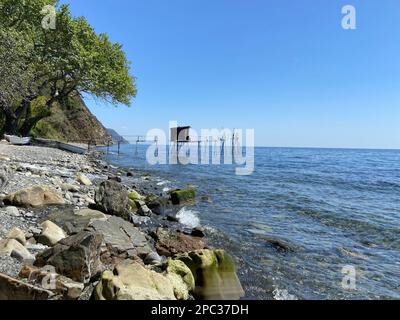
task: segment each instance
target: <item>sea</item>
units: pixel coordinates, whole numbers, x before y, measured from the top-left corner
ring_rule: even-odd
[[[254,148],[254,172],[250,175],[236,175],[237,164],[227,164],[150,164],[145,156],[150,146],[144,145],[126,144],[121,146],[119,155],[115,145],[104,158],[114,165],[150,173],[164,191],[189,185],[197,189],[197,201],[195,205],[182,208],[179,214],[181,222],[191,226],[201,225],[206,230],[209,241],[213,247],[223,248],[236,258],[239,277],[246,293],[245,299],[281,300],[326,299],[400,299],[400,150],[284,148]]]

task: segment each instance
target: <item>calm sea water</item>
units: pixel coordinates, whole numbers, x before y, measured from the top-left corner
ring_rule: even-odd
[[[249,299],[400,299],[400,151],[386,150],[302,149],[280,148],[255,148],[255,172],[250,176],[236,176],[232,165],[165,165],[151,166],[145,160],[146,146],[139,146],[137,153],[134,145],[121,146],[121,155],[111,154],[107,156],[108,160],[117,165],[145,170],[160,178],[160,185],[167,187],[181,187],[187,184],[195,185],[200,199],[207,194],[212,202],[199,200],[195,207],[187,208],[187,215],[197,215],[203,226],[207,226],[210,231],[212,244],[224,247],[238,259],[240,276]],[[356,270],[355,289],[350,289],[342,286],[343,275],[342,268],[346,266],[351,266]]]

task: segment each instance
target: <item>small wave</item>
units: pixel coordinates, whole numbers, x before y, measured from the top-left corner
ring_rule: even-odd
[[[161,181],[157,183],[157,186],[162,186],[170,182],[167,180],[163,180],[165,181]]]
[[[176,216],[181,224],[185,225],[189,227],[194,228],[200,226],[200,220],[198,216],[196,211],[188,209],[185,207],[183,207],[177,214]]]
[[[298,300],[295,295],[289,294],[287,290],[283,289],[276,288],[273,292],[273,296],[275,300],[289,300],[293,301],[294,300]]]

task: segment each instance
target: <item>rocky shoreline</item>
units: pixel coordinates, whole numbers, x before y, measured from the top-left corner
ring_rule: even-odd
[[[171,190],[161,189],[148,174],[113,167],[101,159],[101,153],[94,152],[84,156],[49,148],[29,146],[19,147],[0,142],[0,299],[14,299],[132,300],[240,299],[244,293],[236,273],[234,261],[224,250],[216,250],[208,247],[204,231],[200,227],[193,228],[180,224],[177,214],[183,206],[195,201],[195,189]]]

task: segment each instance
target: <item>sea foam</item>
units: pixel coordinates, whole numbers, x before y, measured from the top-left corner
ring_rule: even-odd
[[[185,207],[183,207],[177,214],[176,216],[181,224],[193,228],[200,226],[200,220],[198,216],[196,211],[188,209]]]

